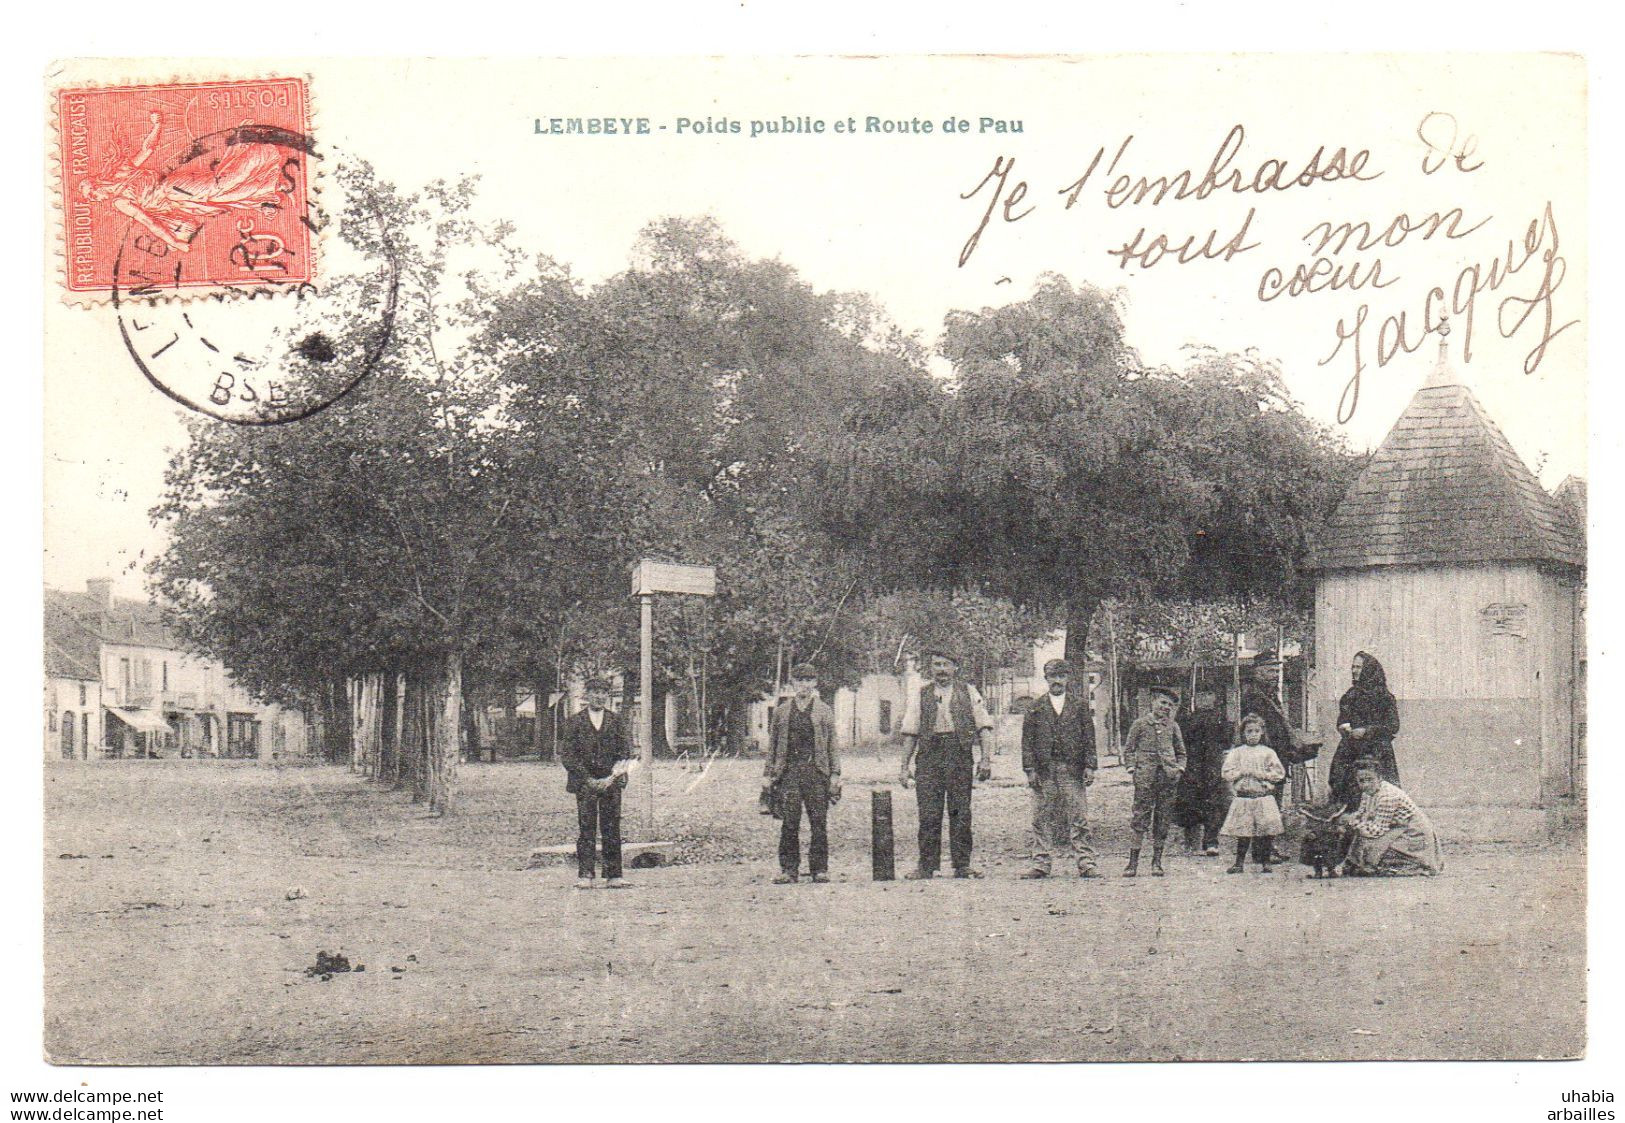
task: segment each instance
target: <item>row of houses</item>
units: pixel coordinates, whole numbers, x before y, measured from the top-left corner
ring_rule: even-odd
[[[46,588],[44,600],[44,751],[47,759],[87,760],[163,756],[248,758],[304,756],[310,740],[304,715],[299,710],[261,702],[235,683],[223,664],[186,652],[151,603],[115,596],[109,580],[90,580],[82,593]]]

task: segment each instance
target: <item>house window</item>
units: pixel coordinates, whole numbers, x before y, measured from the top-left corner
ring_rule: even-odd
[[[122,689],[120,700],[121,704],[128,704],[133,690],[133,683],[131,662],[129,658],[120,658],[120,678]]]
[[[880,700],[878,704],[878,729],[881,734],[890,734],[892,730],[892,702],[888,700]]]
[[[260,723],[254,719],[252,714],[229,714],[227,722],[227,742],[225,755],[234,758],[254,758],[258,756]]]
[[[79,706],[82,708],[87,705],[87,685],[82,682],[79,685]]]
[[[169,689],[168,680],[168,668],[167,661],[162,662],[162,683],[161,688],[163,692],[167,693]]]

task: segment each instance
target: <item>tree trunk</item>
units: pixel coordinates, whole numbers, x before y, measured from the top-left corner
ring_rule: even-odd
[[[365,778],[375,780],[379,778],[382,752],[383,714],[383,675],[377,672],[369,672],[356,679],[356,698],[359,768]]]
[[[351,719],[348,705],[347,680],[341,678],[330,681],[323,693],[324,711],[324,756],[329,763],[347,762],[351,756]],[[222,721],[218,748],[222,756],[225,752],[224,725]]]
[[[415,709],[418,714],[418,751],[414,760],[413,784],[416,789],[418,803],[427,803],[429,799],[429,758],[434,750],[434,691],[428,676],[418,676],[418,704]]]
[[[461,692],[461,723],[468,748],[468,759],[477,763],[481,760],[484,749],[484,744],[479,719],[482,708],[479,691],[466,684]],[[494,762],[494,743],[492,749],[492,761]]]
[[[400,752],[398,718],[399,704],[398,676],[391,672],[384,675],[381,695],[380,714],[381,720],[379,770],[376,778],[379,782],[393,787],[398,782]]]
[[[512,682],[507,682],[503,685],[502,703],[503,727],[492,740],[490,750],[491,760],[494,764],[498,758],[498,749],[505,746],[511,754],[516,746],[518,723],[517,701],[518,685]]]
[[[431,709],[428,748],[429,782],[428,787],[431,814],[443,815],[451,813],[455,805],[458,766],[461,753],[462,702],[462,657],[460,653],[450,653],[433,675],[430,695]]]
[[[729,729],[729,746],[731,755],[741,757],[750,755],[751,744],[750,737],[750,705],[748,699],[736,705],[731,705],[726,709],[725,727]]]
[[[533,685],[534,720],[532,734],[533,747],[539,761],[546,758],[545,748],[550,740],[551,729],[550,725],[544,728],[544,722],[550,722],[551,710],[546,704],[550,694],[539,679]]]
[[[413,802],[422,802],[428,798],[428,744],[426,710],[427,692],[423,676],[416,672],[410,672],[404,677],[403,736],[403,753],[406,784],[410,787]]]
[[[1101,602],[1099,597],[1074,599],[1067,605],[1065,650],[1064,657],[1081,670],[1088,660],[1087,649],[1091,624]]]
[[[371,698],[371,676],[363,674],[355,679],[353,691],[356,752],[354,758],[355,767],[364,778],[371,775],[371,731],[373,724],[373,710]]]
[[[396,748],[390,781],[392,790],[401,791],[409,784],[411,764],[411,747],[408,737],[407,717],[409,704],[408,691],[408,675],[396,672],[396,705],[389,718]]]
[[[338,719],[334,730],[337,740],[338,759],[348,763],[353,757],[354,752],[353,733],[353,717],[348,690],[348,678],[335,683],[335,702]]]
[[[361,771],[364,758],[364,739],[361,734],[361,726],[364,710],[361,700],[361,678],[351,677],[346,680],[347,709],[349,716],[349,763],[351,771]]]

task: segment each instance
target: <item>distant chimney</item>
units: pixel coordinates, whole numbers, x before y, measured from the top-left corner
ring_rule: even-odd
[[[111,612],[113,608],[113,583],[111,579],[88,579],[86,585],[88,594],[99,610],[106,612]]]

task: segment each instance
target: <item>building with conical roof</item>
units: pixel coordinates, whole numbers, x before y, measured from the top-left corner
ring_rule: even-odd
[[[1520,837],[1544,830],[1551,813],[1574,805],[1584,787],[1583,600],[1585,541],[1583,481],[1566,481],[1560,497],[1546,492],[1456,373],[1442,331],[1437,364],[1311,545],[1309,563],[1316,576],[1316,673],[1313,694],[1317,723],[1335,745],[1338,699],[1350,683],[1346,669],[1357,652],[1366,651],[1380,659],[1399,705],[1401,728],[1394,744],[1403,788],[1436,814],[1442,828],[1473,837]]]

